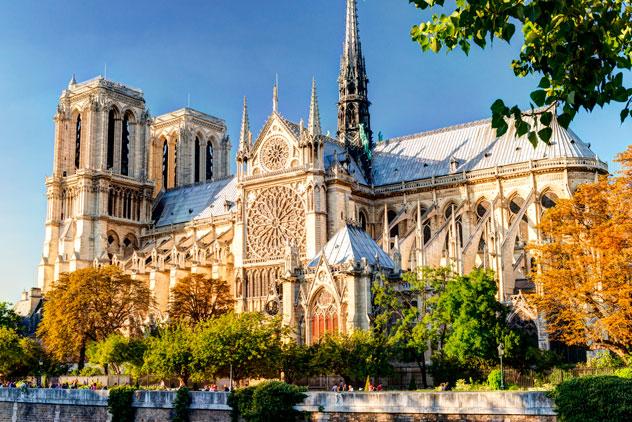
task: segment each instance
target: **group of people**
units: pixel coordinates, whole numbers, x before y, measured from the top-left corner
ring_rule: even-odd
[[[347,385],[343,380],[341,382],[332,386],[331,391],[334,392],[351,392],[355,391],[352,385]],[[376,387],[373,383],[369,383],[367,391],[373,392],[376,391],[382,391],[383,387],[380,382]],[[359,387],[358,391],[363,391],[363,387]]]
[[[223,386],[220,390],[216,384],[212,384],[210,385],[204,385],[204,386],[200,391],[218,392],[219,391],[228,392],[231,390],[230,389],[225,383]]]

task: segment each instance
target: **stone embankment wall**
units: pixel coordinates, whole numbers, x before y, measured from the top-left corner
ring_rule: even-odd
[[[451,392],[429,393],[403,392],[355,393],[311,392],[298,409],[309,413],[312,421],[353,422],[432,422],[436,421],[551,422],[556,420],[553,404],[542,392]],[[44,389],[0,389],[0,422],[40,421],[45,422],[85,421],[108,422],[110,418],[107,409],[107,391]],[[136,421],[148,422],[169,421],[175,393],[162,391],[137,391],[132,405],[136,408]],[[192,392],[191,421],[230,422],[230,408],[227,404],[227,392]]]

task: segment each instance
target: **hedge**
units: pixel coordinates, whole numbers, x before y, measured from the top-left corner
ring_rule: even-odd
[[[560,384],[552,391],[551,395],[555,402],[559,422],[600,422],[604,421],[615,422],[632,420],[632,379],[621,378],[616,376],[591,376],[571,379]]]
[[[293,422],[301,413],[295,410],[293,406],[305,400],[304,388],[278,381],[267,381],[252,387],[248,387],[236,390],[231,393],[228,400],[228,404],[232,407],[231,415],[233,421],[238,421],[240,417],[247,422]]]

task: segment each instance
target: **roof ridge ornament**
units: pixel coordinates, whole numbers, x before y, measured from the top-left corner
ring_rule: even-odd
[[[273,113],[278,113],[278,74],[276,74],[275,85],[274,83],[273,92]]]

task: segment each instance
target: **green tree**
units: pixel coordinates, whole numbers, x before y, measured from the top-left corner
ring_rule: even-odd
[[[195,366],[198,372],[210,375],[229,376],[232,367],[233,378],[238,381],[247,377],[274,377],[279,375],[282,352],[282,339],[287,334],[287,330],[281,326],[280,318],[269,318],[260,313],[230,313],[213,319],[199,325],[194,348],[195,360]]]
[[[116,374],[121,374],[126,364],[134,368],[140,368],[143,364],[143,356],[146,349],[146,344],[142,339],[130,338],[117,333],[113,333],[101,341],[91,343],[87,350],[88,362],[102,366],[106,374],[108,374],[110,366]]]
[[[501,342],[504,346],[507,357],[511,357],[519,348],[520,336],[508,327],[506,320],[508,308],[496,299],[497,288],[492,272],[478,269],[467,275],[454,277],[449,280],[444,291],[433,299],[436,307],[431,317],[426,320],[433,325],[437,335],[437,358],[449,366],[478,367],[495,364],[498,357],[497,347]]]
[[[389,361],[392,356],[386,343],[379,336],[368,330],[354,330],[349,334],[344,333],[336,334],[327,334],[317,343],[314,359],[314,366],[323,374],[333,374],[341,376],[347,384],[358,386],[362,384],[368,376],[379,376],[388,374],[392,369]]]
[[[281,366],[284,376],[284,381],[288,383],[293,384],[300,380],[315,374],[316,372],[313,366],[313,360],[315,349],[306,345],[302,345],[298,344],[294,341],[290,341],[282,345]]]
[[[193,363],[194,355],[193,346],[195,342],[195,333],[193,329],[183,324],[176,324],[160,330],[158,337],[149,337],[147,340],[147,347],[144,356],[144,364],[143,368],[162,378],[167,378],[173,376],[177,376],[180,382],[181,386],[186,386],[191,376],[194,372]]]
[[[19,315],[17,315],[8,302],[0,302],[0,327],[10,328],[14,330],[19,331],[21,327],[21,319]]]
[[[500,136],[508,130],[508,119],[514,119],[518,136],[528,134],[529,139],[535,146],[539,139],[548,143],[552,134],[551,124],[556,114],[559,124],[567,128],[579,110],[592,111],[596,105],[601,107],[614,101],[624,104],[620,114],[622,122],[632,115],[632,87],[625,87],[624,76],[632,67],[632,3],[628,0],[571,0],[563,1],[541,0],[457,0],[450,12],[432,15],[431,19],[412,28],[411,35],[424,51],[439,52],[444,46],[448,51],[459,48],[468,55],[472,42],[483,49],[496,38],[510,43],[518,26],[523,32],[522,46],[519,56],[511,65],[516,76],[523,77],[533,74],[542,76],[539,85],[531,94],[531,108],[542,107],[525,118],[517,106],[507,107],[501,99],[492,104],[492,125]],[[446,0],[408,0],[419,8],[436,10],[444,6]]]
[[[0,379],[5,379],[8,377],[12,376],[15,371],[16,367],[22,366],[25,356],[21,343],[21,338],[15,330],[7,327],[0,327]]]
[[[43,308],[43,317],[38,329],[38,334],[42,339],[46,350],[59,360],[69,362],[77,362],[80,370],[85,363],[86,349],[89,342],[103,340],[109,335],[120,331],[124,328],[134,331],[151,306],[151,296],[148,287],[144,281],[132,278],[117,267],[109,266],[101,268],[87,268],[63,274],[46,297]]]
[[[386,338],[387,345],[397,351],[401,360],[413,360],[419,366],[422,377],[423,388],[428,388],[426,362],[425,355],[436,334],[436,329],[429,321],[433,314],[435,298],[443,292],[448,281],[452,276],[452,271],[446,267],[434,268],[424,267],[414,271],[406,272],[402,275],[402,282],[409,288],[403,289],[384,280],[373,285],[374,325],[377,333]]]

